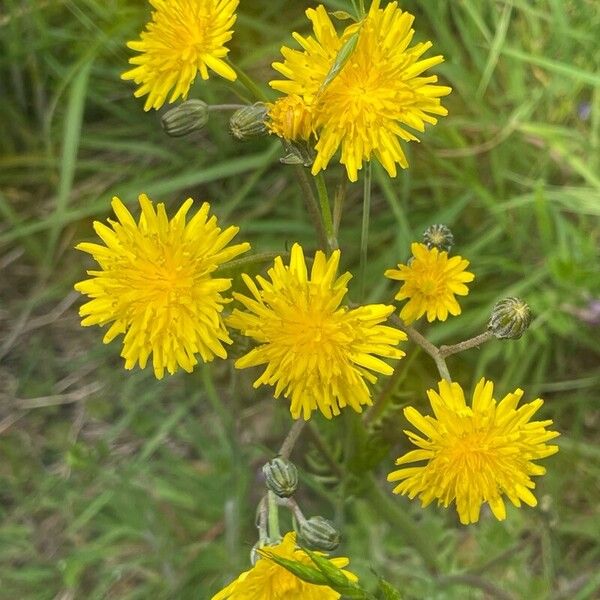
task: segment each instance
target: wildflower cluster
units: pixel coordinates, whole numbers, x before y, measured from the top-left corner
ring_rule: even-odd
[[[264,466],[267,491],[259,506],[259,541],[253,553],[254,565],[212,598],[218,600],[279,598],[334,599],[358,585],[356,576],[342,569],[349,561],[308,550],[332,551],[340,541],[333,523],[322,517],[305,518],[294,498],[299,472],[287,459],[303,424],[317,412],[331,420],[348,407],[359,414],[372,403],[379,376],[389,377],[402,366],[409,337],[432,356],[441,377],[437,390],[427,392],[433,416],[424,415],[411,405],[403,413],[415,430],[404,432],[416,448],[399,457],[387,480],[396,484],[393,492],[448,507],[453,504],[463,525],[478,522],[485,504],[499,521],[507,517],[505,498],[515,506],[536,504],[533,478],[546,472],[536,461],[557,452],[550,420],[530,421],[543,404],[541,398],[517,407],[524,392],[518,389],[496,402],[491,381],[480,379],[468,404],[461,386],[452,381],[444,358],[494,338],[520,338],[532,319],[527,305],[518,298],[503,299],[495,306],[486,332],[453,346],[434,347],[412,325],[425,317],[428,323],[462,315],[458,298],[467,296],[474,277],[467,259],[451,253],[455,237],[445,225],[431,225],[421,241],[405,240],[412,257],[378,275],[401,283],[394,299],[403,304],[352,302],[351,273],[340,269],[345,253],[339,250],[323,173],[337,153],[350,182],[356,181],[364,164],[376,159],[392,178],[409,165],[402,146],[447,113],[440,100],[452,90],[425,72],[443,61],[439,54],[426,58],[431,42],[413,43],[413,16],[399,8],[398,3],[373,0],[369,9],[339,31],[323,5],[306,11],[313,35],[292,34],[300,49],[282,47],[283,60],[272,65],[284,77],[269,84],[283,96],[268,99],[261,88],[227,59],[239,0],[149,0],[154,10],[140,40],[127,44],[139,54],[129,60],[135,66],[121,76],[138,84],[134,96],[146,96],[145,111],[187,98],[197,74],[207,80],[211,71],[232,82],[238,77],[253,96],[246,105],[210,106],[198,98],[181,103],[161,117],[166,133],[176,138],[205,127],[211,110],[234,110],[229,129],[238,141],[268,133],[281,137],[287,163],[298,165],[303,195],[322,247],[308,254],[298,242],[268,261],[260,255],[238,258],[251,250],[248,242],[231,243],[241,229],[231,225],[221,228],[207,201],[192,215],[192,198],[169,214],[164,202],[156,205],[144,194],[139,195],[140,215],[137,221],[121,199],[112,199],[113,218],[93,226],[102,243],[82,242],[76,248],[91,255],[97,264],[75,288],[90,299],[79,309],[83,325],[107,326],[105,344],[122,335],[122,353],[126,370],[151,364],[157,379],[217,359],[226,360],[235,339],[248,342],[235,361],[236,369],[254,369],[254,388],[268,385],[274,398],[287,398],[292,419],[296,420],[278,458]],[[282,506],[293,512],[298,531],[279,535],[277,511]],[[225,274],[245,265],[253,268],[241,274],[245,294]],[[368,235],[368,206],[365,202],[363,233]],[[318,205],[308,173],[315,177]],[[361,254],[361,274],[366,267],[365,252]]]

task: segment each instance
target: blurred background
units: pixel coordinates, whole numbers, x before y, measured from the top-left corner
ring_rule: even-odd
[[[125,41],[136,38],[149,16],[148,3],[121,0],[4,0],[0,7],[0,592],[1,600],[142,599],[206,599],[248,566],[249,552],[256,539],[254,511],[263,489],[259,467],[276,451],[291,422],[285,401],[274,402],[268,389],[251,390],[252,373],[234,373],[230,361],[156,381],[150,371],[123,371],[118,340],[104,347],[99,328],[81,329],[77,313],[82,300],[72,289],[92,263],[73,245],[93,237],[92,220],[110,217],[110,197],[117,194],[135,211],[140,191],[174,209],[186,197],[209,201],[223,224],[238,224],[255,251],[284,251],[296,240],[314,249],[314,236],[290,168],[278,163],[282,148],[270,137],[243,144],[232,140],[224,114],[213,113],[206,129],[190,138],[171,139],[163,134],[157,112],[145,113],[130,84],[119,80],[130,56]],[[438,380],[433,361],[411,344],[391,385],[384,380],[373,394],[386,397],[380,414],[365,425],[357,415],[345,414],[331,423],[315,416],[293,454],[303,473],[299,499],[306,512],[335,519],[345,536],[340,550],[368,587],[382,574],[410,598],[592,599],[600,597],[600,269],[600,10],[597,0],[406,0],[401,6],[416,15],[417,40],[431,39],[447,61],[435,71],[455,90],[444,102],[451,114],[407,149],[411,168],[392,180],[376,167],[370,244],[369,301],[389,301],[394,287],[381,273],[409,256],[409,246],[430,223],[449,224],[456,238],[455,252],[469,259],[477,276],[460,317],[422,329],[434,343],[454,343],[484,330],[491,306],[502,297],[518,294],[529,302],[536,316],[529,331],[520,341],[493,341],[448,360],[453,377],[469,390],[482,375],[495,380],[498,397],[521,386],[527,400],[544,397],[543,418],[552,418],[561,434],[559,454],[543,461],[549,474],[537,480],[538,509],[511,509],[503,524],[485,513],[477,526],[460,527],[454,512],[392,496],[384,477],[407,446],[402,408],[409,403],[426,411],[425,390]],[[308,32],[303,1],[242,0],[230,57],[262,83],[274,77],[270,65],[293,30]],[[340,237],[344,267],[357,272],[362,185],[347,187]],[[409,514],[436,549],[440,572],[432,575],[395,521],[398,511]],[[249,101],[244,89],[214,78],[193,88],[192,96],[210,103]],[[332,192],[344,175],[337,165],[325,173]],[[372,502],[374,485],[386,491],[390,502],[381,507]],[[350,9],[344,0],[324,2],[330,10]]]

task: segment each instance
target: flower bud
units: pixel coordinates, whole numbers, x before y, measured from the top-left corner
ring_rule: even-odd
[[[245,140],[264,135],[268,132],[265,122],[267,117],[267,108],[263,103],[258,102],[252,105],[246,106],[235,111],[231,117],[229,122],[232,135],[239,140]]]
[[[280,457],[276,457],[266,464],[262,468],[266,481],[267,488],[277,495],[278,497],[285,498],[292,496],[296,490],[298,483],[298,474],[297,469],[293,463]]]
[[[311,549],[327,551],[335,550],[340,545],[340,535],[332,522],[320,516],[315,516],[299,524],[299,539],[301,543],[306,545]]]
[[[443,251],[450,252],[451,249],[454,243],[454,238],[450,229],[446,226],[442,224],[436,224],[428,227],[423,234],[423,242],[430,250],[434,247],[438,248],[438,250]]]
[[[527,329],[531,321],[531,313],[528,305],[522,299],[515,297],[508,297],[496,303],[492,310],[492,313],[488,325],[488,329],[493,333],[495,337],[502,339],[519,339]]]
[[[162,127],[167,134],[172,137],[181,137],[202,129],[208,121],[209,117],[208,105],[204,102],[196,99],[192,99],[184,102],[164,113],[161,118]]]
[[[305,140],[283,140],[284,149],[287,154],[279,160],[282,164],[295,165],[301,165],[305,167],[309,167],[313,164],[315,156],[314,151]]]

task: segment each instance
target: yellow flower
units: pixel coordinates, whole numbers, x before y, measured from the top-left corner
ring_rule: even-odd
[[[312,131],[312,118],[309,109],[302,98],[298,95],[292,94],[278,99],[273,103],[267,105],[268,113],[267,127],[273,133],[287,140],[308,140]]]
[[[425,123],[434,124],[438,121],[433,115],[447,115],[447,110],[440,104],[440,97],[450,94],[451,88],[437,85],[437,75],[426,76],[423,71],[442,62],[442,55],[421,60],[422,55],[432,46],[431,42],[419,43],[409,47],[414,34],[412,15],[399,9],[396,1],[381,9],[379,0],[373,0],[370,10],[363,20],[347,27],[339,37],[324,6],[305,11],[313,25],[314,35],[306,38],[296,33],[292,35],[303,51],[282,47],[283,62],[274,62],[273,67],[287,79],[270,81],[272,87],[286,94],[299,94],[311,108],[314,128],[318,139],[316,146],[317,156],[312,169],[313,175],[325,169],[336,151],[341,146],[341,163],[345,165],[349,179],[355,181],[364,160],[369,161],[374,154],[391,176],[396,177],[397,163],[404,169],[409,165],[399,141],[418,140],[407,128],[423,133]],[[345,56],[355,40],[356,44],[349,57]],[[331,78],[340,66],[339,73]]]
[[[478,522],[481,505],[487,502],[497,520],[505,520],[506,514],[503,494],[518,508],[522,502],[530,506],[536,506],[537,502],[530,490],[536,487],[530,476],[544,475],[546,469],[531,461],[547,457],[557,452],[559,447],[544,443],[560,435],[546,429],[553,421],[529,421],[544,401],[540,398],[517,408],[524,391],[518,389],[508,394],[498,403],[493,398],[493,383],[482,378],[475,388],[471,405],[467,407],[463,391],[459,385],[444,380],[439,383],[439,394],[434,390],[429,390],[428,395],[435,417],[421,415],[416,409],[409,407],[403,410],[407,420],[422,433],[405,431],[411,442],[420,449],[411,451],[396,460],[397,465],[427,460],[424,466],[404,467],[388,475],[388,481],[402,481],[394,488],[394,493],[407,495],[412,499],[418,496],[425,507],[435,499],[446,508],[454,501],[461,523],[466,524]]]
[[[405,354],[394,346],[407,337],[402,331],[381,324],[393,311],[394,307],[379,304],[363,306],[351,310],[340,306],[346,294],[350,272],[336,278],[341,253],[337,249],[328,260],[320,250],[316,253],[309,277],[302,248],[294,243],[288,267],[278,256],[268,274],[271,281],[257,277],[261,290],[248,275],[242,275],[254,298],[235,293],[233,297],[244,305],[248,312],[235,309],[227,324],[257,341],[259,345],[234,363],[238,369],[266,365],[264,372],[254,383],[255,388],[265,384],[275,386],[275,397],[291,398],[291,415],[297,419],[301,412],[306,421],[317,408],[327,418],[340,414],[340,408],[350,405],[356,412],[362,412],[362,405],[371,404],[370,392],[365,380],[372,383],[378,379],[371,371],[391,376],[394,369],[377,356],[398,359]]]
[[[286,534],[282,542],[274,546],[263,548],[267,550],[251,569],[243,573],[234,581],[211,598],[211,600],[335,600],[340,599],[340,594],[326,586],[311,584],[300,579],[286,569],[269,559],[269,554],[313,566],[313,562],[306,553],[296,547],[296,534],[292,532]],[[350,564],[346,557],[330,558],[331,563],[340,569]],[[352,572],[343,571],[349,581],[354,582],[358,579]]]
[[[143,110],[158,109],[165,103],[170,93],[169,103],[174,102],[178,97],[186,98],[197,73],[205,80],[209,77],[208,68],[230,81],[236,80],[236,72],[223,60],[229,51],[225,45],[232,37],[232,28],[236,19],[235,13],[239,0],[149,0],[155,10],[140,40],[127,42],[128,47],[142,54],[129,59],[134,68],[122,74],[122,79],[134,81],[139,86],[134,95],[138,97],[148,95]]]
[[[447,251],[441,251],[436,248],[428,249],[426,245],[414,242],[411,246],[413,258],[408,265],[398,264],[398,270],[392,269],[385,271],[385,276],[391,279],[404,282],[396,296],[396,300],[410,299],[400,311],[400,317],[408,324],[426,314],[429,322],[438,319],[445,322],[449,313],[454,316],[461,314],[461,309],[454,295],[467,295],[469,291],[465,283],[473,281],[475,275],[465,270],[470,262],[460,256],[449,258]]]
[[[125,359],[125,369],[132,369],[137,362],[144,369],[151,353],[155,376],[162,379],[165,369],[172,374],[180,367],[189,373],[197,363],[197,353],[206,362],[217,356],[225,359],[227,355],[222,343],[232,344],[220,315],[227,300],[221,294],[231,287],[231,279],[214,278],[212,274],[219,266],[249,249],[249,244],[245,243],[226,247],[238,231],[238,227],[230,227],[223,231],[217,226],[216,216],[209,217],[209,204],[205,202],[187,224],[186,216],[194,201],[187,199],[172,220],[168,219],[164,204],[159,204],[155,209],[146,194],[139,195],[142,214],[138,224],[119,198],[113,198],[112,207],[118,221],[109,220],[110,227],[94,221],[94,229],[105,245],[81,242],[76,248],[92,255],[101,269],[88,271],[92,278],[75,284],[75,289],[92,299],[80,308],[83,326],[111,324],[103,339],[107,344],[120,334],[125,334],[121,356]]]

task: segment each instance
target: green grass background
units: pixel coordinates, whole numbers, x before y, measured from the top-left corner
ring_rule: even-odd
[[[110,216],[110,196],[117,194],[134,209],[140,191],[175,208],[184,198],[209,199],[223,223],[238,224],[256,251],[285,251],[295,240],[314,248],[314,237],[290,168],[279,164],[280,148],[272,138],[240,145],[228,135],[225,118],[215,114],[206,130],[192,138],[172,140],[163,135],[156,112],[144,113],[129,84],[118,80],[130,54],[124,42],[137,36],[148,15],[147,3],[118,0],[5,0],[0,8],[0,592],[1,600],[206,599],[248,565],[249,550],[255,542],[254,509],[263,490],[259,468],[278,446],[290,424],[285,402],[273,402],[268,390],[252,391],[250,373],[238,374],[225,362],[157,382],[149,371],[123,371],[117,342],[103,347],[99,328],[82,330],[76,313],[80,298],[71,289],[91,265],[73,244],[92,237],[91,220]],[[457,252],[468,258],[477,277],[459,318],[423,329],[434,343],[452,343],[481,332],[494,301],[517,293],[529,302],[536,316],[529,331],[519,342],[496,341],[448,360],[453,377],[468,389],[483,375],[495,379],[498,396],[521,386],[527,400],[544,396],[544,413],[561,433],[559,454],[544,461],[549,473],[537,482],[538,509],[511,509],[503,524],[485,514],[477,526],[460,527],[453,512],[391,496],[384,477],[406,445],[401,408],[410,403],[426,411],[424,391],[438,380],[432,361],[410,344],[393,387],[383,388],[387,401],[382,419],[366,428],[350,413],[330,423],[316,416],[294,451],[303,474],[299,499],[306,512],[336,519],[345,536],[340,551],[369,588],[383,575],[409,598],[460,599],[467,598],[584,599],[600,597],[600,413],[598,407],[600,329],[578,313],[600,294],[599,248],[600,232],[600,13],[596,0],[407,0],[402,6],[416,15],[417,39],[430,39],[447,60],[437,71],[455,90],[444,102],[451,114],[407,149],[412,168],[392,180],[376,167],[367,289],[370,301],[387,301],[394,289],[381,272],[408,257],[409,245],[428,224],[442,222],[453,227]],[[273,77],[270,65],[293,30],[307,31],[303,1],[242,0],[230,56],[262,83]],[[362,186],[349,185],[340,229],[344,267],[357,272]],[[439,572],[429,573],[397,519],[408,513],[436,552]],[[192,95],[211,103],[248,99],[242,87],[215,79],[196,85]],[[331,192],[342,179],[342,170],[333,166],[326,173]],[[390,501],[379,505],[372,491],[376,481]],[[331,10],[348,8],[343,0],[325,2]],[[328,446],[328,459],[318,450],[317,438]]]

